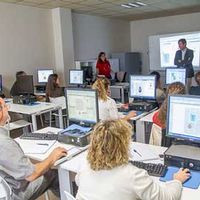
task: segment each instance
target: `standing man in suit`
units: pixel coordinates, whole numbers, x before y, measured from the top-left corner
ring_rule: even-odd
[[[187,79],[186,86],[188,92],[191,86],[192,81],[192,77],[194,77],[194,71],[192,63],[193,59],[193,50],[189,49],[186,47],[187,43],[185,39],[181,39],[178,41],[178,45],[180,50],[176,51],[175,60],[174,58],[174,63],[178,68],[182,68],[181,67],[186,69],[186,77]]]

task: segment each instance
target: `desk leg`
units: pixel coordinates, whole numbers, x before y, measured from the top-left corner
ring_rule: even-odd
[[[36,115],[33,114],[31,117],[32,119],[33,131],[36,131],[37,130],[37,126]]]
[[[145,122],[144,121],[136,120],[136,142],[146,143],[145,142]]]
[[[124,88],[122,86],[121,91],[121,97],[122,103],[125,103],[125,101],[124,98],[125,100],[124,95]]]
[[[71,183],[70,174],[71,173],[67,170],[63,169],[60,167],[59,166],[58,171],[59,180],[60,194],[61,200],[66,200],[66,198],[64,192],[65,191],[70,192],[68,193],[73,194]]]
[[[59,118],[59,125],[62,130],[64,128],[63,123],[62,109],[61,107],[59,110],[58,108]]]

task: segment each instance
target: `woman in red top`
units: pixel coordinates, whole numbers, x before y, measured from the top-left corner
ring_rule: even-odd
[[[98,58],[96,66],[96,69],[97,75],[104,75],[106,78],[111,79],[111,67],[109,61],[107,60],[105,52],[100,52]]]

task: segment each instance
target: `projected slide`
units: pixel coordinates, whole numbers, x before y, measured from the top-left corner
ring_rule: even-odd
[[[199,67],[200,62],[200,33],[191,33],[193,34],[177,35],[178,36],[162,37],[160,39],[160,55],[161,67],[167,67],[174,66],[174,60],[175,54],[178,49],[178,40],[182,38],[185,38],[187,41],[187,46],[188,48],[193,50],[194,52],[193,66],[195,67]]]

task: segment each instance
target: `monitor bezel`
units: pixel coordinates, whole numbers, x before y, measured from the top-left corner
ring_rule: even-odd
[[[177,69],[183,69],[185,72],[185,82],[182,84],[186,85],[186,78],[187,80],[186,75],[186,69],[185,68],[171,67],[167,67],[165,70],[165,85],[170,85],[171,83],[167,83],[167,70],[175,69],[179,70]],[[173,83],[175,82],[172,82],[172,84]],[[176,82],[178,81],[174,81]],[[179,82],[180,82],[180,81],[179,80]],[[181,81],[181,83],[182,83],[182,82]]]
[[[132,98],[140,100],[156,100],[156,76],[154,75],[130,75],[129,78],[129,94],[130,98]],[[155,88],[154,93],[154,97],[148,97],[150,96],[146,97],[148,96],[144,97],[140,97],[135,95],[131,95],[131,78],[132,76],[139,77],[154,77],[154,82]]]
[[[187,141],[195,143],[200,143],[200,136],[199,138],[195,137],[192,136],[192,138],[188,138],[188,135],[185,136],[181,134],[182,135],[178,134],[177,135],[175,134],[171,135],[170,133],[169,135],[169,123],[170,119],[169,121],[170,104],[171,98],[175,97],[182,98],[199,99],[200,101],[200,96],[194,95],[180,95],[176,94],[178,95],[169,95],[168,98],[168,103],[167,107],[168,105],[167,114],[167,118],[166,135],[167,137],[176,139],[181,140]]]
[[[19,85],[18,88],[19,92],[18,90],[19,95],[28,95],[32,94],[33,96],[34,92],[34,80],[33,75],[24,75],[22,76],[17,77],[17,83],[18,85],[20,81],[24,83],[25,82],[26,82],[26,78],[30,78],[31,86],[32,87],[31,90],[32,88],[31,92],[26,92],[28,91],[24,92],[20,91],[21,87]],[[30,88],[30,84],[27,85],[29,85]],[[20,80],[21,78],[22,80]],[[23,80],[24,78],[25,80]],[[28,84],[26,84],[24,84],[26,85]]]
[[[49,81],[47,79],[47,82],[39,82],[39,78],[38,73],[39,71],[43,71],[52,70],[53,71],[52,75],[53,73],[54,75],[55,71],[54,69],[37,69],[37,83],[40,84],[45,84]]]
[[[70,69],[69,72],[69,85],[78,85],[76,86],[80,85],[83,85],[84,83],[84,71],[80,69]],[[83,79],[81,80],[83,80],[81,84],[73,83],[71,83],[71,79],[70,76],[71,78],[70,73],[72,71],[82,71],[82,73]]]
[[[98,96],[97,91],[93,89],[83,88],[65,88],[65,92],[66,104],[66,109],[68,120],[71,122],[77,123],[81,125],[87,125],[85,126],[90,125],[88,126],[94,125],[99,122],[99,111],[98,100]],[[69,117],[68,105],[67,94],[67,90],[80,91],[90,91],[95,93],[96,110],[97,118],[96,117],[97,121],[97,122],[86,120],[77,120],[72,118],[71,120]]]

